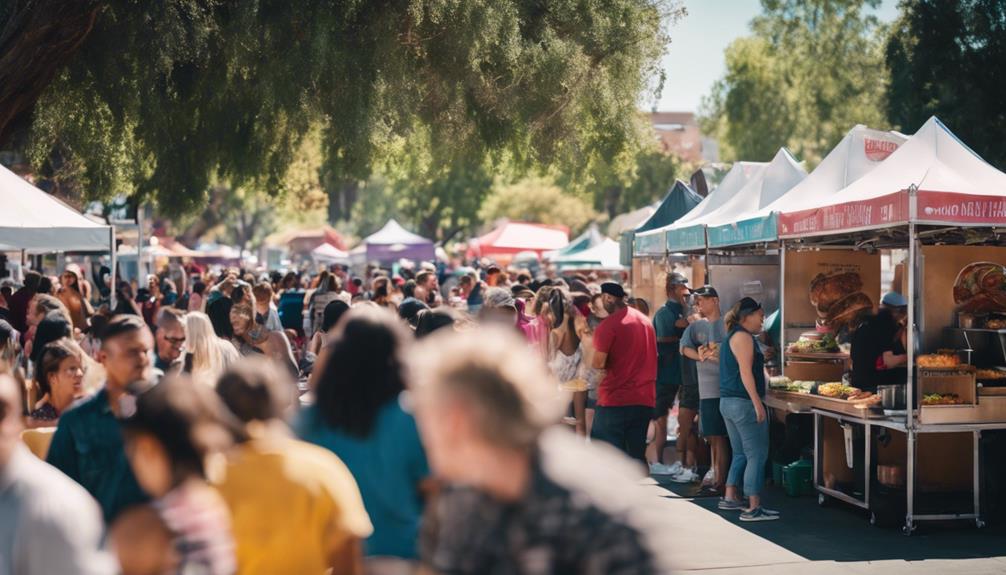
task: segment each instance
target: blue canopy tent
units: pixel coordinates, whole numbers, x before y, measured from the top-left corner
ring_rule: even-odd
[[[621,237],[622,255],[622,265],[631,265],[631,256],[662,256],[667,252],[662,234],[639,234],[664,227],[676,221],[700,204],[703,199],[685,183],[677,179],[674,184],[650,218],[632,231],[623,233]],[[625,261],[625,255],[629,256],[629,262]]]

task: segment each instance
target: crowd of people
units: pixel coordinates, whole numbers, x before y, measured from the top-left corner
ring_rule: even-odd
[[[0,289],[0,563],[0,573],[220,574],[335,573],[659,573],[668,571],[666,548],[653,539],[652,509],[638,489],[646,470],[720,494],[720,509],[742,511],[742,521],[779,518],[759,504],[768,440],[764,405],[764,358],[757,340],[765,313],[748,297],[722,317],[714,287],[691,290],[682,274],[667,275],[668,300],[650,321],[647,301],[632,297],[620,283],[590,276],[547,279],[493,265],[456,274],[425,265],[394,274],[372,267],[357,277],[339,265],[316,274],[254,274],[235,269],[151,275],[140,289],[119,281],[113,302],[103,302],[78,268],[70,267],[56,280],[28,271],[21,286]],[[667,419],[678,398],[678,461],[664,465]],[[712,453],[708,474],[700,475],[699,459],[708,445]]]

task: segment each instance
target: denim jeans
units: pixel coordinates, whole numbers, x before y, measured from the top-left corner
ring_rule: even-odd
[[[768,420],[758,423],[755,409],[751,400],[731,397],[725,397],[720,399],[720,410],[725,422],[733,454],[726,485],[731,486],[740,486],[743,477],[743,493],[748,496],[759,496],[764,484],[765,470],[769,449],[769,431]]]
[[[653,410],[653,408],[644,406],[596,406],[591,432],[591,439],[609,443],[645,465],[646,434]]]

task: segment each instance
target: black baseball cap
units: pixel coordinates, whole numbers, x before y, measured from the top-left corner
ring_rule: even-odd
[[[705,285],[694,290],[692,290],[692,294],[696,296],[705,297],[719,297],[717,291],[713,287],[709,285]]]
[[[613,282],[605,282],[600,285],[601,293],[610,295],[619,298],[623,298],[627,296],[627,294],[624,289],[620,284]]]
[[[677,272],[672,272],[674,273],[669,274],[667,281],[667,285],[686,285],[689,283],[687,277],[682,274]]]
[[[763,308],[762,305],[751,297],[743,297],[738,303],[738,316],[742,318]]]

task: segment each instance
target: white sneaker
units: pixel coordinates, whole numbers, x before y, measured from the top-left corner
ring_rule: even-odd
[[[649,463],[650,475],[667,475],[674,476],[680,474],[684,469],[679,460],[672,465],[668,465],[660,463]]]
[[[715,472],[713,468],[710,468],[705,475],[702,480],[702,485],[714,485],[716,480],[715,476]]]
[[[700,480],[700,476],[696,472],[694,469],[685,469],[680,473],[671,477],[671,481],[675,483],[692,483]]]

